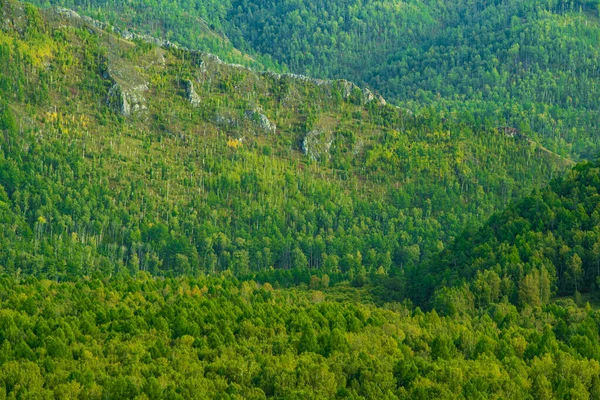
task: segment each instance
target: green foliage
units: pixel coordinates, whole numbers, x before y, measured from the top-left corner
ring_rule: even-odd
[[[432,103],[440,112],[448,113],[467,111],[479,121],[511,126],[533,135],[547,147],[559,153],[590,157],[598,152],[599,137],[593,133],[598,131],[598,43],[600,39],[598,20],[598,5],[596,1],[560,1],[520,0],[475,3],[471,1],[376,2],[342,1],[315,2],[298,0],[279,2],[254,0],[232,2],[227,19],[221,19],[226,31],[240,47],[272,56],[295,71],[321,77],[342,77],[371,86],[390,99],[400,100],[415,110]]]
[[[83,280],[73,284],[30,279],[19,282],[5,275],[0,278],[0,385],[7,397],[55,398],[60,396],[103,398],[190,398],[202,393],[211,399],[234,393],[245,398],[334,398],[344,393],[347,397],[412,399],[437,394],[445,398],[517,397],[522,398],[569,398],[574,387],[579,395],[594,396],[599,388],[600,360],[599,312],[578,308],[568,300],[534,311],[515,312],[512,319],[503,318],[500,310],[442,318],[434,312],[424,314],[393,303],[382,309],[365,302],[331,300],[344,293],[354,297],[359,294],[344,285],[327,290],[324,299],[314,302],[310,292],[295,289],[273,290],[253,282],[237,282],[226,277],[157,279],[143,273],[135,279]],[[543,320],[546,328],[538,331],[537,322]]]
[[[46,11],[34,36],[10,29],[0,34],[0,76],[3,83],[2,124],[5,134],[1,139],[0,184],[6,193],[0,229],[0,265],[6,273],[31,275],[58,280],[149,272],[161,276],[213,274],[228,271],[238,276],[276,282],[280,285],[310,284],[310,277],[329,275],[333,283],[348,278],[358,287],[367,285],[372,276],[398,276],[437,253],[467,226],[479,226],[484,218],[567,167],[569,162],[524,139],[506,136],[494,126],[465,123],[458,115],[443,119],[430,108],[414,114],[373,100],[348,81],[327,82],[294,76],[259,73],[222,63],[210,55],[178,49],[161,49],[139,41],[129,42],[91,27],[65,27],[64,15]],[[6,3],[6,12],[17,13],[19,3]]]
[[[0,129],[4,132],[9,135],[15,135],[17,132],[17,124],[16,120],[7,103],[0,103]]]
[[[545,5],[533,15],[548,15],[550,33],[559,19],[574,30],[577,75],[567,67],[548,77],[563,53],[523,56],[523,46],[511,48],[508,57],[525,57],[503,66],[512,70],[487,94],[459,103],[449,92],[412,112],[386,104],[346,81],[327,82],[298,76],[261,73],[223,63],[207,54],[128,41],[80,21],[69,27],[64,13],[41,12],[9,0],[1,4],[3,15],[13,16],[0,33],[0,390],[0,397],[19,398],[191,398],[200,394],[217,398],[563,398],[595,396],[600,392],[599,313],[586,304],[600,279],[599,214],[600,164],[584,162],[543,190],[543,185],[573,163],[537,143],[531,124],[521,120],[518,131],[506,125],[517,121],[505,112],[512,97],[532,100],[522,108],[560,133],[566,124],[577,145],[575,127],[595,126],[594,67],[579,61],[593,55],[579,28],[594,41],[594,31],[568,25],[584,19],[570,3]],[[117,24],[145,9],[165,24],[147,23],[151,30],[171,27],[191,41],[183,14],[197,21],[194,9],[207,18],[239,17],[250,3],[187,3],[133,2],[114,5],[107,17]],[[320,8],[332,11],[319,22],[302,12],[308,26],[330,23],[330,14],[342,25],[374,20],[389,4],[368,2],[362,7],[348,6],[349,21],[339,20],[340,7],[332,2]],[[383,23],[405,14],[407,23],[444,4],[426,2],[387,9]],[[339,42],[355,61],[354,44],[369,43],[380,33],[359,28]],[[569,110],[567,75],[588,88]],[[459,70],[464,80],[448,75],[459,91],[477,83],[478,75]],[[438,20],[428,15],[406,42],[427,34]],[[501,46],[472,59],[473,65],[503,52]],[[577,126],[554,119],[568,108],[568,119],[588,121]],[[549,87],[521,98],[520,90],[540,86],[547,79]],[[392,301],[409,297],[432,312]],[[530,1],[509,5],[530,15]],[[90,14],[99,4],[91,1],[78,4]],[[551,298],[556,294],[574,295],[576,302]],[[446,22],[459,18],[450,6]],[[511,85],[516,73],[525,83]],[[589,14],[590,3],[576,3]],[[518,20],[509,21],[520,35]],[[467,27],[475,24],[465,12]],[[432,100],[424,90],[418,96]]]
[[[161,0],[152,2],[135,0],[126,2],[111,2],[92,0],[81,1],[77,0],[33,0],[32,3],[41,7],[56,6],[64,7],[75,10],[110,26],[151,36],[179,44],[195,50],[205,51],[217,55],[226,61],[240,64],[263,70],[282,70],[286,68],[266,54],[262,55],[251,50],[247,53],[240,52],[230,41],[223,30],[221,23],[226,17],[226,12],[230,6],[230,1],[211,0],[198,2],[184,1],[169,2]]]
[[[563,294],[598,292],[597,280],[600,275],[599,247],[600,239],[600,165],[596,162],[584,162],[576,166],[565,176],[553,180],[548,187],[534,192],[518,201],[506,210],[493,216],[483,227],[474,232],[468,232],[461,236],[438,256],[429,261],[425,270],[417,268],[413,270],[408,291],[415,301],[425,301],[428,293],[439,288],[438,297],[448,298],[447,293],[456,291],[445,286],[459,286],[467,279],[470,289],[481,305],[487,305],[505,296],[516,304],[538,307],[548,303],[554,293]],[[432,304],[438,308],[437,300]]]
[[[296,72],[323,78],[345,78],[376,89],[389,99],[400,102],[414,110],[434,106],[437,113],[448,115],[455,113],[466,114],[478,123],[512,127],[535,139],[551,151],[580,158],[594,158],[600,146],[599,128],[600,90],[598,5],[596,0],[559,1],[519,0],[476,2],[464,0],[420,1],[313,1],[301,0],[271,1],[261,0],[133,1],[123,2],[52,0],[51,4],[67,6],[118,25],[180,42],[192,48],[208,50],[243,64],[273,66],[272,59]],[[224,35],[230,38],[236,47],[250,54],[260,54],[256,61],[237,53]],[[357,91],[353,91],[351,101],[361,102]],[[219,33],[213,33],[204,21]]]

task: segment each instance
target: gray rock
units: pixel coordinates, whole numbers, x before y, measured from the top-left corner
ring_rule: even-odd
[[[189,80],[184,80],[184,84],[186,92],[186,97],[187,99],[193,107],[197,107],[201,104],[201,100],[200,96],[196,93],[194,89],[194,85],[192,81],[188,79]]]
[[[121,59],[118,55],[109,50],[108,59],[108,67],[106,73],[106,78],[112,81],[113,85],[109,91],[107,100],[108,104],[123,115],[128,117],[140,112],[147,110],[145,95],[149,88],[147,80],[135,67],[125,60]]]
[[[349,100],[354,93],[360,97],[356,99],[361,105],[374,101],[379,105],[383,106],[387,104],[386,100],[381,96],[373,93],[368,89],[362,89],[352,82],[343,79],[332,81],[312,78],[304,75],[290,73],[280,74],[268,71],[256,72],[252,69],[242,65],[226,63],[217,56],[213,54],[192,50],[169,41],[156,38],[149,35],[139,34],[126,30],[119,29],[86,16],[82,16],[73,10],[57,7],[52,11],[60,16],[97,29],[113,32],[127,40],[139,40],[166,49],[181,49],[187,51],[191,54],[203,58],[199,69],[204,72],[212,67],[225,67],[245,70],[253,74],[258,74],[278,80],[288,79],[324,87],[335,88],[340,91],[344,100]],[[133,91],[129,88],[123,91],[127,102],[129,98],[138,100],[144,97],[140,91]],[[188,99],[194,107],[202,100],[193,92],[193,86],[192,91],[188,93]],[[266,119],[259,117],[259,123],[267,129],[273,129],[275,125]],[[139,103],[137,109],[143,109],[143,103]],[[272,128],[267,128],[267,120]],[[118,82],[122,86],[126,85]]]
[[[61,7],[57,7],[56,10],[56,11],[58,14],[68,18],[79,19],[81,19],[81,16],[76,12],[70,9],[65,8]]]
[[[249,110],[245,112],[246,118],[254,123],[259,129],[265,133],[276,133],[276,125],[269,120],[267,116],[257,111],[253,110]]]
[[[385,98],[378,94],[376,95],[376,99],[379,105],[383,106],[387,105],[387,100],[386,102]]]
[[[108,92],[107,104],[124,116],[129,117],[142,111],[147,110],[143,93],[149,89],[146,85],[142,85],[127,89],[122,86],[118,83],[115,83]]]
[[[218,125],[223,127],[236,128],[239,126],[239,121],[232,117],[219,114],[215,118],[215,123]]]
[[[56,7],[51,11],[62,17],[70,19],[75,22],[86,24],[95,28],[116,34],[127,40],[138,40],[165,48],[172,48],[176,49],[180,47],[167,40],[158,39],[149,35],[139,34],[118,28],[99,21],[87,16],[82,16],[73,10],[61,7]]]
[[[363,98],[363,99],[365,103],[368,103],[375,100],[376,99],[375,95],[368,89],[366,88],[362,90]]]
[[[298,74],[289,73],[279,74],[271,71],[267,71],[262,73],[263,77],[264,76],[270,77],[277,80],[286,79],[290,79],[313,84],[317,86],[330,85],[331,81],[324,80],[313,78]]]
[[[355,89],[360,90],[358,86],[351,82],[344,79],[341,79],[334,82],[334,83],[340,91],[343,98],[345,100],[349,99]]]
[[[333,142],[333,137],[330,133],[319,130],[314,130],[307,133],[302,142],[302,150],[306,156],[315,161],[322,161],[329,158],[329,151]]]

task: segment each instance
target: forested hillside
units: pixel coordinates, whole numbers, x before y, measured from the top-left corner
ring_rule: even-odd
[[[515,136],[495,126],[472,123],[458,115],[444,118],[428,109],[416,114],[385,104],[384,100],[345,81],[325,81],[271,73],[258,74],[245,68],[228,65],[208,54],[152,46],[139,40],[132,42],[104,32],[72,12],[51,10],[42,15],[33,7],[6,1],[2,12],[15,17],[4,23],[0,44],[3,143],[0,164],[2,223],[0,262],[6,272],[67,279],[83,275],[131,273],[141,270],[157,275],[213,273],[230,270],[241,276],[252,274],[277,275],[282,284],[308,282],[311,272],[352,278],[370,273],[395,274],[439,251],[467,226],[476,225],[492,213],[568,167],[570,163],[519,134]]]
[[[565,176],[555,180],[546,188],[535,191],[494,216],[479,230],[463,234],[449,247],[429,262],[429,268],[414,269],[414,276],[410,281],[409,296],[420,301],[429,300],[433,290],[437,289],[441,299],[454,300],[471,292],[479,305],[493,303],[504,297],[518,305],[545,305],[556,295],[588,293],[597,290],[600,275],[600,163],[585,162],[577,166]]]
[[[198,3],[182,2],[160,2],[136,1],[119,2],[67,0],[53,1],[31,1],[31,3],[44,7],[59,6],[78,11],[104,25],[104,29],[123,31],[127,33],[133,33],[149,35],[157,39],[170,41],[178,45],[196,50],[207,51],[217,55],[229,62],[236,63],[262,70],[268,69],[278,71],[286,69],[268,55],[264,56],[254,52],[250,54],[241,52],[233,45],[225,34],[220,23],[228,7],[226,2],[214,1],[203,1]]]
[[[185,49],[170,42],[107,26],[144,17],[142,3],[112,4],[113,14],[86,2],[78,5],[106,22],[94,20],[66,9],[40,9],[15,1],[0,1],[0,398],[17,399],[242,399],[420,399],[491,398],[514,399],[600,399],[600,311],[596,310],[600,253],[600,163],[573,163],[566,148],[558,153],[537,141],[545,135],[509,119],[488,118],[472,108],[485,104],[456,98],[406,108],[392,105],[376,93],[345,80],[324,80],[257,70],[225,63],[213,54]],[[229,15],[228,2],[203,9],[196,3],[181,8],[194,20],[193,7],[217,30],[227,28],[203,14]],[[556,17],[595,19],[589,4],[580,10],[550,4]],[[572,118],[592,125],[593,101],[572,108]],[[596,89],[592,78],[577,93],[582,99]],[[227,45],[218,51],[256,63]],[[418,2],[405,10],[408,14],[433,5]],[[535,117],[545,121],[550,111],[539,109]],[[581,135],[576,138],[593,142],[594,131]]]
[[[194,48],[209,48],[213,52],[231,45],[219,40],[207,47],[203,25],[193,20],[201,17],[246,53],[270,57],[294,72],[322,78],[344,78],[375,89],[388,99],[402,104],[414,111],[434,105],[438,114],[465,113],[472,119],[520,129],[556,153],[577,158],[593,158],[599,149],[600,69],[599,51],[600,33],[597,0],[582,0],[420,1],[316,1],[296,0],[279,1],[247,0],[208,1],[155,1],[139,0],[117,3],[101,1],[37,0],[36,4],[61,4],[121,26],[171,39]]]

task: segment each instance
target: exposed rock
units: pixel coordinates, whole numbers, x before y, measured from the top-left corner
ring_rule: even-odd
[[[74,25],[83,25],[100,30],[112,32],[127,40],[138,40],[149,43],[164,49],[179,49],[188,51],[190,55],[201,61],[197,65],[203,74],[209,69],[222,67],[243,69],[253,74],[258,74],[278,80],[288,79],[320,86],[325,86],[339,91],[344,100],[363,105],[373,101],[382,106],[388,104],[382,96],[373,93],[368,89],[362,89],[352,82],[342,79],[333,81],[313,78],[303,75],[290,73],[280,74],[268,71],[256,72],[249,67],[224,62],[216,55],[188,49],[166,40],[158,39],[149,35],[143,35],[114,27],[86,16],[82,16],[72,10],[58,7],[49,12],[64,18],[69,18]],[[121,86],[121,92],[125,94],[122,108],[127,108],[125,103],[129,103],[131,112],[145,109],[144,102],[143,90],[136,90],[132,92],[132,89],[122,82],[114,81]],[[190,91],[186,90],[188,99],[195,108],[201,100],[193,90],[193,84]],[[258,123],[266,129],[274,129],[274,125],[265,117],[259,117]],[[143,89],[143,85],[135,84],[134,87]],[[266,121],[270,124],[272,128],[267,128]],[[139,101],[139,103],[131,103],[131,101]]]
[[[111,27],[107,24],[91,18],[87,16],[82,16],[73,10],[61,7],[57,7],[48,11],[50,13],[54,13],[60,17],[70,19],[72,24],[76,26],[83,24],[102,30],[114,32],[119,30]]]
[[[216,55],[211,53],[207,53],[193,50],[187,50],[193,53],[199,54],[203,59],[206,59],[218,65],[222,65],[227,66],[238,69],[244,69],[250,71],[251,71],[251,69],[247,67],[240,64],[238,64],[228,63],[223,61]]]
[[[363,98],[364,102],[367,103],[368,103],[377,99],[376,98],[375,95],[368,89],[366,88],[362,90]]]
[[[107,68],[103,72],[103,77],[111,81],[112,85],[108,93],[106,101],[108,105],[123,115],[128,117],[147,109],[145,94],[148,90],[148,82],[136,68],[119,56],[118,52],[113,49],[109,41],[107,60]],[[45,11],[50,18],[68,19],[70,25],[77,27],[86,27],[91,33],[97,33],[101,30],[109,32],[113,32],[122,37],[131,40],[140,37],[127,31],[123,31],[109,25],[86,16],[82,16],[76,12],[66,8],[59,7]],[[153,38],[152,43],[163,46],[166,44]],[[149,36],[144,39],[149,39]]]
[[[347,100],[352,96],[353,92],[358,93],[358,91],[362,92],[358,86],[351,82],[344,79],[341,79],[334,82],[334,83],[340,91],[342,96],[344,100]],[[354,91],[357,90],[357,92]]]
[[[330,81],[314,78],[298,74],[288,73],[281,74],[270,71],[262,72],[263,75],[279,80],[288,78],[289,79],[296,80],[308,83],[312,83],[313,85],[321,86],[333,83]]]
[[[367,104],[371,102],[375,102],[378,105],[383,106],[387,104],[386,100],[381,96],[382,95],[372,93],[369,89],[366,88],[362,90],[363,98],[364,103]]]
[[[377,101],[379,105],[383,106],[387,105],[387,101],[381,95],[377,94],[376,97],[376,101]]]
[[[53,11],[64,17],[81,22],[99,29],[115,33],[127,40],[139,40],[167,49],[180,49],[188,51],[192,54],[201,56],[203,59],[215,64],[241,69],[244,69],[254,73],[255,71],[248,67],[242,65],[227,63],[223,61],[216,55],[189,49],[186,47],[178,45],[170,41],[158,39],[149,35],[142,34],[138,34],[109,25],[86,16],[82,16],[72,10],[60,7],[56,7]],[[349,98],[352,93],[352,88],[360,89],[357,85],[346,80],[341,80],[333,81],[314,78],[299,74],[288,73],[280,74],[269,71],[264,71],[259,74],[271,77],[278,80],[285,79],[290,79],[313,84],[318,86],[331,85],[341,85],[344,90],[342,92],[344,99]]]
[[[23,3],[17,2],[0,1],[0,29],[3,31],[15,31],[22,35],[25,34],[28,23],[28,18],[25,11]]]
[[[239,121],[233,117],[219,114],[215,118],[215,123],[218,125],[223,127],[236,128],[239,126]]]
[[[130,63],[120,58],[116,52],[109,48],[107,68],[104,73],[106,78],[111,80],[113,84],[108,94],[107,103],[118,112],[127,117],[131,116],[147,109],[145,94],[148,90],[148,82],[144,76]]]
[[[503,126],[497,128],[498,132],[502,133],[507,136],[514,138],[523,139],[521,138],[526,138],[526,134],[525,136],[519,129],[513,127]]]
[[[84,24],[105,31],[114,33],[127,40],[138,40],[165,48],[179,48],[179,46],[167,40],[158,39],[149,35],[142,34],[142,35],[131,32],[130,31],[121,29],[99,21],[87,16],[83,16],[74,11],[73,10],[61,7],[57,7],[48,11],[51,13],[53,12],[61,17],[69,19],[76,24]]]
[[[145,102],[145,98],[142,94],[149,89],[145,84],[127,89],[123,87],[118,83],[115,83],[109,91],[108,93],[107,104],[124,116],[128,117],[134,114],[147,109]]]
[[[266,133],[276,133],[276,125],[269,120],[265,115],[257,111],[253,110],[248,110],[245,114],[247,119],[251,121],[259,128]]]
[[[308,133],[307,133],[302,142],[302,150],[306,156],[315,161],[322,161],[329,158],[329,151],[333,142],[333,138],[330,133],[319,130],[314,130]]]
[[[412,116],[414,115],[412,111],[410,109],[404,108],[397,106],[393,106],[397,111],[403,114],[410,115],[408,116]]]
[[[189,80],[184,80],[184,84],[186,92],[186,97],[190,103],[193,107],[197,107],[201,104],[201,99],[194,89],[194,85],[192,81],[188,79]]]
[[[82,18],[78,13],[70,9],[65,8],[61,7],[57,7],[56,10],[57,13],[67,18],[80,19]]]
[[[352,151],[353,155],[357,156],[363,151],[365,143],[364,142],[362,139],[359,139],[353,146],[353,147]]]

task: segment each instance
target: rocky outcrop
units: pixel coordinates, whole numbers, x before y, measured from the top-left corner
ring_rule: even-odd
[[[146,78],[130,63],[120,58],[118,54],[109,47],[108,56],[107,68],[104,72],[104,77],[114,83],[108,93],[107,100],[107,104],[115,110],[124,116],[129,117],[141,112],[147,110],[146,99],[146,93],[149,88],[149,84]]]
[[[368,89],[366,88],[362,90],[363,98],[364,103],[368,103],[372,101],[376,100],[376,99],[375,95]]]
[[[333,142],[333,138],[331,133],[319,130],[314,130],[307,133],[302,142],[302,150],[306,156],[315,161],[322,161],[329,158],[329,151]]]
[[[258,128],[264,133],[276,133],[276,125],[268,119],[268,117],[258,111],[254,110],[249,110],[245,112],[246,118],[254,124]]]
[[[346,80],[342,79],[333,82],[332,84],[341,94],[344,100],[352,102],[356,104],[362,104],[362,105],[374,102],[377,104],[382,106],[387,104],[386,100],[382,96],[378,94],[377,95],[367,88],[362,89],[355,84]]]
[[[73,10],[61,7],[57,7],[50,10],[49,13],[54,13],[61,17],[70,19],[71,23],[75,23],[72,25],[79,25],[84,24],[97,29],[117,34],[127,40],[138,40],[165,48],[178,48],[180,47],[176,44],[167,40],[158,39],[149,35],[142,34],[137,34],[96,20],[87,16],[83,16],[74,11]]]
[[[379,105],[382,106],[386,105],[387,103],[386,101],[381,95],[372,93],[368,88],[366,88],[362,90],[364,104],[367,104],[371,102],[374,102]]]
[[[521,139],[527,138],[525,134],[523,134],[519,129],[512,127],[506,126],[502,126],[497,128],[498,132],[502,133],[507,136],[510,137],[514,138]]]
[[[199,95],[195,92],[194,85],[192,81],[188,79],[183,81],[184,86],[186,93],[186,97],[187,99],[193,107],[197,107],[201,104],[201,99]]]
[[[145,102],[144,92],[148,90],[147,85],[141,85],[129,88],[125,88],[116,82],[108,92],[107,104],[122,115],[128,117],[147,109]]]
[[[376,101],[377,101],[379,105],[383,106],[387,105],[387,101],[381,95],[377,94],[376,97]]]
[[[265,71],[267,72],[263,72],[263,75],[277,80],[286,79],[286,78],[312,84],[319,86],[327,85],[333,83],[330,81],[309,77],[302,75],[298,74],[288,73],[281,74],[269,71]]]
[[[217,125],[226,128],[230,128],[230,129],[239,127],[239,122],[237,119],[230,115],[219,114],[215,117],[214,121]]]
[[[335,90],[339,92],[344,100],[359,105],[363,105],[374,102],[382,106],[388,104],[382,96],[373,93],[368,89],[362,89],[355,84],[344,79],[331,81],[313,78],[304,75],[288,73],[282,74],[268,71],[256,72],[249,67],[224,62],[216,55],[188,49],[167,40],[158,39],[149,35],[138,34],[109,25],[86,16],[82,16],[75,11],[59,7],[48,12],[57,18],[68,19],[74,26],[87,26],[90,31],[105,30],[116,34],[127,40],[138,40],[149,43],[164,49],[178,49],[189,52],[190,56],[200,61],[196,65],[203,74],[210,70],[224,68],[244,69],[258,78],[259,75],[277,80],[287,80],[315,85],[328,90],[332,95]],[[112,96],[117,98],[120,112],[127,112],[131,114],[145,109],[144,93],[147,88],[147,84],[137,82],[131,86],[128,81],[123,82],[115,79],[115,86],[111,90]],[[187,99],[195,108],[200,104],[201,98],[193,91],[193,82],[185,82]],[[266,117],[262,118],[259,114],[257,124],[265,131],[273,131],[274,125]],[[287,101],[289,96],[294,101],[294,92],[281,99]]]
[[[340,79],[333,83],[340,92],[344,100],[349,100],[353,94],[357,94],[360,92],[362,95],[362,92],[358,86],[351,82],[344,79]]]
[[[128,82],[119,74],[114,71],[111,73],[109,67],[108,78],[113,81],[113,85],[110,89],[107,96],[107,105],[124,116],[129,117],[141,112],[147,110],[146,99],[145,94],[148,90],[148,83],[140,78]]]

